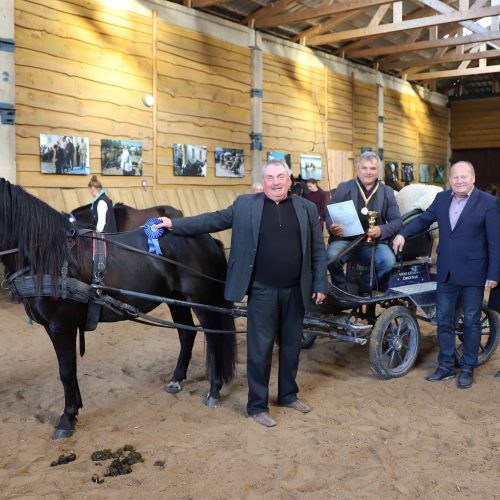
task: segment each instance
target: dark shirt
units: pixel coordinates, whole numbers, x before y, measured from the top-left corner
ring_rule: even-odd
[[[325,218],[326,194],[323,190],[319,189],[314,192],[309,190],[309,193],[303,195],[305,199],[309,200],[316,205],[318,212],[319,218],[321,223],[323,223]]]
[[[254,280],[278,288],[297,286],[300,282],[302,259],[301,240],[299,223],[293,206],[292,199],[289,197],[279,203],[277,203],[266,197],[264,204],[259,234],[259,239],[255,262],[254,275]]]

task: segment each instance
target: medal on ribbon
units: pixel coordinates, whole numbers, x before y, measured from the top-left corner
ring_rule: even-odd
[[[158,238],[164,234],[164,228],[157,228],[157,225],[161,223],[161,219],[155,218],[150,218],[144,225],[144,232],[148,239],[148,253],[155,253],[159,255],[163,255],[159,245]]]

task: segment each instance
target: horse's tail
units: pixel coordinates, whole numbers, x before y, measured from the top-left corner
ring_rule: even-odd
[[[218,367],[219,369],[217,375],[222,378],[224,383],[232,382],[236,376],[237,348],[236,337],[236,333],[221,333],[219,334],[211,334],[214,344],[214,355],[218,355],[218,359],[221,360]],[[235,332],[235,326],[234,319],[230,316],[221,314],[222,321],[218,322],[221,326],[221,330],[228,332]],[[211,356],[210,349],[206,349],[206,376],[209,380],[213,366]],[[226,307],[231,307],[232,304],[226,304]]]

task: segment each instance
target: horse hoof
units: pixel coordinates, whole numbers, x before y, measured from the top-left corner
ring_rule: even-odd
[[[179,393],[182,389],[182,388],[179,382],[173,382],[171,381],[164,387],[164,391],[170,394],[174,394]]]
[[[221,399],[208,396],[207,397],[205,401],[205,405],[210,408],[219,408],[220,406],[220,400]]]
[[[52,435],[52,439],[56,440],[57,439],[63,439],[71,437],[74,433],[74,430],[56,429]]]

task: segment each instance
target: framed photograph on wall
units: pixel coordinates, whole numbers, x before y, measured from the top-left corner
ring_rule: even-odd
[[[431,170],[429,165],[427,164],[420,164],[419,169],[419,182],[422,183],[430,183],[432,179],[431,178]]]
[[[244,153],[242,149],[215,147],[215,175],[218,177],[244,177]]]
[[[52,174],[86,175],[90,173],[89,150],[89,139],[85,137],[73,136],[63,136],[48,134],[40,134],[40,155],[41,173]]]
[[[142,176],[142,161],[143,143],[138,141],[107,139],[101,139],[101,167],[102,175],[133,176]]]
[[[444,168],[441,166],[436,164],[434,167],[434,173],[433,178],[434,182],[440,184],[444,184],[446,181]]]
[[[292,167],[291,162],[291,155],[289,154],[284,153],[280,152],[268,152],[267,154],[267,158],[268,162],[271,159],[284,160],[285,162],[288,166],[290,170],[290,172]]]
[[[182,144],[173,144],[174,166],[174,176],[207,176],[207,150],[206,146],[201,146]]]
[[[301,155],[300,159],[301,167],[300,171],[301,173],[301,178],[304,180],[312,179],[317,180],[322,180],[322,165],[321,156],[313,155]]]
[[[406,183],[410,183],[414,181],[414,176],[413,163],[402,162],[401,165],[401,173],[402,181]]]
[[[384,180],[385,182],[390,184],[390,183],[399,181],[399,166],[398,162],[394,161],[388,161],[385,161],[385,173]]]

